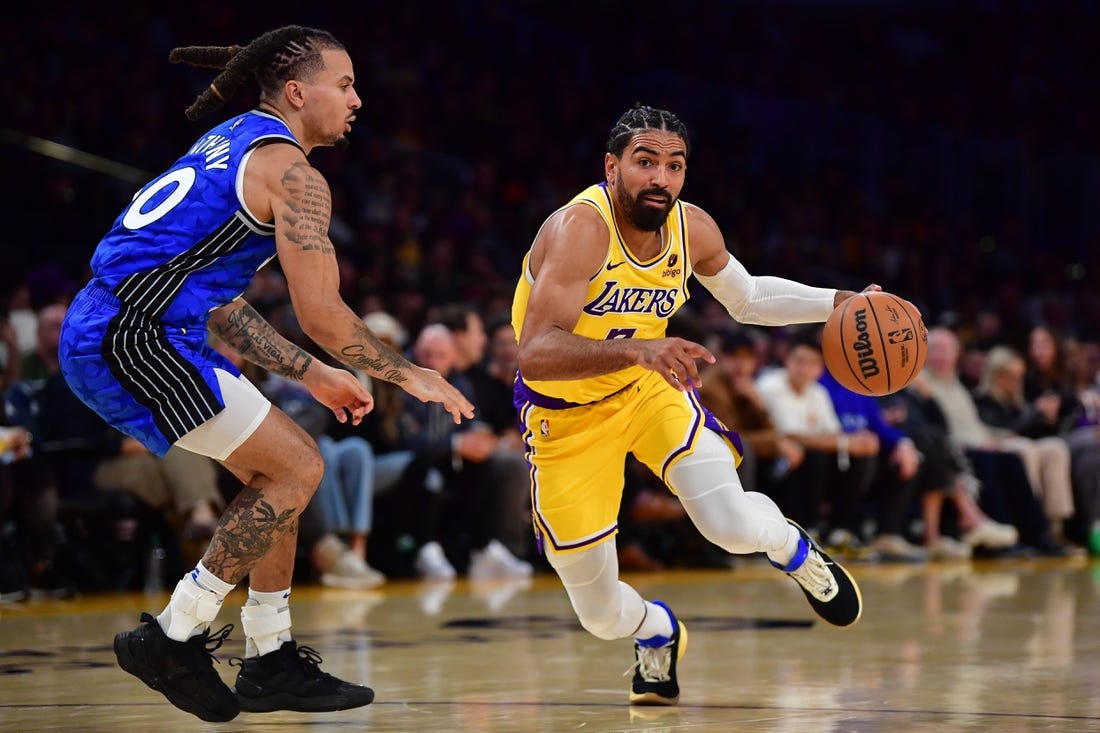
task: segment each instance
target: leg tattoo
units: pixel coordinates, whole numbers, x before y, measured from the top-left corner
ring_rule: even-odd
[[[221,579],[234,584],[239,583],[253,566],[266,554],[276,541],[285,534],[296,534],[298,509],[294,507],[289,507],[277,512],[273,506],[264,500],[261,490],[245,485],[238,495],[227,508],[219,522],[218,527],[202,560],[204,566]]]

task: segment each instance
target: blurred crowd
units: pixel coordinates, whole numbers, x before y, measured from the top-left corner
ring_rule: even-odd
[[[181,114],[210,78],[166,61],[172,46],[243,42],[290,21],[329,29],[350,48],[364,102],[345,151],[317,150],[312,159],[330,181],[343,295],[373,327],[418,362],[454,375],[475,398],[481,420],[456,431],[437,415],[375,384],[377,408],[362,430],[353,431],[318,414],[292,385],[255,373],[251,377],[316,436],[331,470],[304,522],[301,573],[332,584],[371,587],[391,576],[528,575],[537,568],[526,509],[526,478],[508,391],[515,359],[507,315],[522,256],[543,218],[601,175],[604,137],[612,121],[635,100],[673,110],[687,123],[695,144],[683,196],[710,211],[750,272],[857,290],[872,281],[917,303],[931,329],[927,372],[905,393],[870,404],[842,391],[822,370],[815,335],[795,329],[736,329],[701,287],[675,325],[723,353],[705,383],[704,398],[752,447],[740,470],[745,484],[767,492],[831,546],[863,560],[961,558],[971,554],[1099,552],[1095,435],[1100,292],[1095,286],[1100,234],[1100,109],[1087,72],[1100,28],[1093,3],[801,2],[687,3],[684,22],[655,31],[647,4],[502,2],[364,3],[355,14],[268,3],[262,17],[203,0],[182,9],[146,7],[107,21],[70,2],[43,18],[0,27],[9,62],[0,84],[13,102],[4,122],[5,196],[13,211],[0,238],[0,359],[7,425],[2,465],[3,593],[146,583],[151,555],[173,572],[202,546],[235,486],[219,467],[182,452],[159,459],[85,415],[56,378],[56,329],[98,239],[141,183],[170,162],[215,120],[190,123]],[[629,464],[620,547],[624,568],[729,564],[694,536],[677,503],[640,467]],[[301,340],[276,262],[258,275],[248,297],[285,335]],[[93,155],[46,157],[34,139],[49,140]],[[222,110],[226,116],[253,105],[247,87]],[[133,573],[103,574],[123,562]]]
[[[687,307],[673,317],[669,334],[705,343],[719,358],[702,370],[701,401],[743,438],[744,456],[737,472],[746,488],[768,494],[834,554],[854,562],[966,561],[972,557],[1100,556],[1100,342],[1035,325],[1020,342],[988,311],[976,331],[937,325],[929,331],[926,367],[905,390],[880,398],[857,395],[839,384],[824,367],[820,325],[779,328],[748,327]],[[348,588],[375,588],[391,576],[452,582],[456,577],[526,580],[543,567],[531,529],[527,465],[512,401],[517,348],[508,310],[485,311],[462,300],[427,307],[420,328],[381,310],[366,310],[362,319],[378,336],[420,365],[437,370],[468,395],[477,408],[477,419],[456,425],[440,405],[420,402],[392,385],[359,375],[375,396],[375,407],[360,427],[340,423],[297,382],[263,372],[214,341],[271,400],[316,438],[327,465],[323,480],[301,521],[298,580]],[[5,413],[0,484],[3,526],[0,580],[8,600],[22,598],[30,591],[67,595],[80,590],[134,589],[169,582],[199,558],[220,511],[240,488],[232,474],[210,459],[175,448],[159,458],[105,424],[72,395],[57,367],[57,339],[70,291],[65,289],[37,312],[15,301],[3,334],[10,358],[4,372]],[[632,459],[624,467],[626,484],[618,542],[623,569],[644,571],[675,567],[732,567],[734,559],[701,539],[679,503],[649,470]],[[285,280],[273,271],[257,279],[245,297],[266,305],[265,314],[287,337],[316,354],[321,353],[292,320]]]

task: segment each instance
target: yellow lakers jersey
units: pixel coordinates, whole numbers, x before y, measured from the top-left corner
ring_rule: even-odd
[[[637,338],[652,339],[664,337],[668,318],[688,300],[687,280],[691,274],[686,215],[682,201],[678,201],[671,209],[662,232],[664,244],[660,254],[647,262],[636,259],[625,244],[618,230],[614,216],[611,191],[602,183],[586,188],[561,209],[580,204],[591,206],[599,212],[609,229],[608,253],[598,273],[591,277],[581,315],[572,333],[593,339]],[[596,401],[614,393],[641,377],[647,370],[639,365],[595,377],[573,380],[523,380],[530,388],[541,394],[579,404]],[[529,251],[523,261],[523,270],[517,285],[512,306],[512,322],[518,339],[521,334],[533,280]]]

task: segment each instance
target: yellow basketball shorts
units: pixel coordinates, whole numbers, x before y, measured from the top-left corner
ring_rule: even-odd
[[[664,481],[669,468],[679,459],[692,452],[702,430],[711,429],[726,439],[739,465],[742,454],[740,438],[703,407],[695,390],[677,391],[655,372],[648,372],[645,376],[604,399],[580,406],[534,392],[519,377],[515,385],[515,401],[522,428],[530,471],[533,514],[536,535],[542,551],[563,552],[576,551],[609,539],[615,534],[623,491],[626,455],[630,452]]]

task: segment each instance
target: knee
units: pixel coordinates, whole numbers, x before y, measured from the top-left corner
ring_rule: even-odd
[[[300,456],[296,462],[298,468],[301,485],[309,487],[310,494],[312,494],[320,483],[325,470],[325,466],[323,458],[318,450],[314,449]]]
[[[590,619],[581,617],[580,621],[584,629],[594,636],[603,640],[611,641],[621,637],[615,632],[615,619],[609,618],[594,618]]]
[[[286,482],[292,485],[296,491],[301,493],[303,502],[307,502],[317,490],[325,470],[325,464],[322,456],[315,444],[306,444],[294,451],[288,451],[288,460],[284,467]]]

